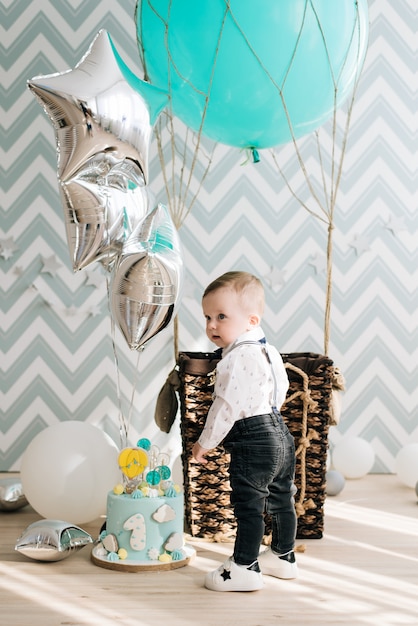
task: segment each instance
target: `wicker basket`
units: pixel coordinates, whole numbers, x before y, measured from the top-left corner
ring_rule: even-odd
[[[326,457],[328,446],[328,431],[331,418],[331,399],[334,370],[333,362],[325,356],[309,353],[282,354],[290,384],[285,402],[281,410],[283,417],[295,439],[297,461],[295,483],[298,490],[295,498],[298,521],[297,538],[320,539],[323,534],[323,506],[325,498]],[[203,428],[209,407],[212,401],[213,379],[211,375],[218,361],[215,353],[181,352],[178,361],[180,382],[181,431],[183,443],[183,464],[185,499],[185,520],[191,536],[211,539],[217,541],[234,538],[236,526],[230,502],[230,487],[228,477],[229,455],[220,447],[208,455],[208,463],[203,466],[192,462],[192,448]],[[270,519],[266,516],[266,544],[270,531]]]

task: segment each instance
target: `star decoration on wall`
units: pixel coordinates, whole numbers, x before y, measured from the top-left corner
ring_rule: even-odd
[[[87,286],[91,285],[97,288],[101,287],[104,281],[104,278],[100,271],[92,270],[87,270],[86,275],[87,273],[86,284]]]
[[[39,277],[27,288],[30,290],[37,293],[45,306],[51,308],[55,313],[68,319],[73,318],[77,319],[81,317],[95,317],[102,314],[102,302],[89,303],[87,302],[80,306],[76,306],[73,304],[67,306],[60,300],[56,294],[46,295],[43,281]]]
[[[269,273],[263,277],[269,285],[272,290],[277,290],[285,284],[285,275],[287,272],[286,270],[282,270],[276,267],[272,267]]]
[[[365,235],[361,234],[360,235],[356,234],[354,236],[350,246],[354,248],[357,256],[358,256],[364,252],[370,250],[369,240],[368,239]]]
[[[312,259],[309,263],[313,268],[314,266],[315,273],[318,274],[325,272],[327,266],[326,257],[322,255],[316,254],[311,257]]]
[[[47,257],[41,256],[43,266],[41,270],[41,273],[48,273],[52,275],[53,276],[55,276],[57,272],[62,266],[57,260],[54,254],[49,257]]]
[[[0,256],[6,260],[10,259],[13,255],[18,249],[14,241],[13,237],[8,238],[0,240]]]
[[[398,232],[402,230],[406,230],[406,226],[404,222],[404,216],[398,217],[391,215],[390,215],[388,220],[385,225],[386,229],[391,231],[394,236],[395,236],[399,233]]]
[[[101,308],[99,305],[95,305],[93,306],[92,306],[88,309],[87,314],[92,317],[95,317],[101,314]]]

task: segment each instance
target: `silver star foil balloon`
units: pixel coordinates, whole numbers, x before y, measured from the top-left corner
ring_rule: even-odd
[[[159,203],[126,242],[114,270],[110,287],[111,312],[114,319],[131,349],[140,349],[154,336],[168,326],[174,315],[181,291],[183,268],[179,237],[166,207]]]
[[[0,511],[10,511],[19,509],[28,504],[28,502],[24,494],[22,484],[20,479],[10,477],[0,479]]]
[[[94,261],[101,261],[105,267],[110,268],[126,237],[127,225],[132,230],[140,223],[148,209],[143,189],[148,182],[148,155],[153,125],[161,111],[167,105],[167,93],[136,77],[123,62],[106,31],[101,29],[84,56],[74,69],[65,72],[35,77],[28,81],[28,86],[54,125],[57,150],[57,174],[66,227],[66,231],[72,264],[75,271],[82,269]]]
[[[93,543],[92,537],[85,531],[77,526],[72,525],[60,520],[40,520],[29,525],[17,541],[15,545],[15,550],[30,558],[41,561],[57,561],[62,560],[87,545]]]

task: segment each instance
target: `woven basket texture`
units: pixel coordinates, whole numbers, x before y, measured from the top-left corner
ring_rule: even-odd
[[[318,539],[323,537],[326,464],[329,425],[331,417],[331,398],[334,369],[332,360],[321,355],[310,353],[288,353],[282,355],[289,379],[289,390],[281,412],[295,440],[296,452],[296,467],[295,482],[297,489],[295,504],[298,519],[297,538]],[[208,463],[203,466],[192,462],[192,448],[203,428],[212,399],[213,385],[213,372],[218,361],[215,353],[191,352],[180,352],[178,360],[180,387],[181,431],[183,447],[182,459],[185,496],[185,521],[188,531],[192,536],[217,541],[234,540],[236,525],[230,501],[230,486],[228,476],[229,456],[221,446],[207,455]],[[264,542],[269,543],[271,530],[270,519],[266,514],[266,528]]]

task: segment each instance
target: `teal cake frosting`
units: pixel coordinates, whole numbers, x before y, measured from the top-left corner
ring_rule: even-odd
[[[110,491],[107,498],[107,510],[106,535],[112,535],[117,542],[118,552],[126,561],[145,562],[167,562],[171,560],[181,560],[184,545],[184,494],[176,492],[176,497],[162,495],[151,497],[136,497],[132,494],[123,493],[118,495]],[[108,554],[113,558],[114,550]]]

